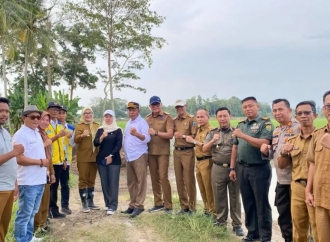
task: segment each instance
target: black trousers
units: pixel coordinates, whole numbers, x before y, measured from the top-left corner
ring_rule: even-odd
[[[69,202],[70,192],[69,183],[70,165],[68,165],[64,171],[63,169],[60,176],[61,194],[61,206],[64,207],[69,207]]]
[[[271,167],[269,163],[259,165],[250,167],[237,164],[237,175],[240,186],[241,193],[243,205],[245,212],[245,225],[248,231],[248,235],[255,239],[259,238],[263,241],[270,241],[272,234],[272,215],[268,197],[272,174]]]
[[[279,184],[278,182],[276,188],[275,193],[276,191],[275,200],[275,205],[277,208],[279,215],[278,219],[278,223],[280,227],[282,235],[283,238],[292,240],[292,227],[291,206],[291,192],[290,185],[288,184]]]
[[[53,165],[55,174],[55,179],[56,179],[55,183],[51,184],[50,189],[50,197],[49,210],[53,213],[59,212],[57,204],[58,196],[58,188],[62,171],[63,171],[63,165]]]

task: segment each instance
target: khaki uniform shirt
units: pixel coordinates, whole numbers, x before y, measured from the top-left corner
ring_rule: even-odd
[[[213,139],[214,134],[219,134],[220,138],[212,145],[212,150],[211,148],[212,154],[212,158],[213,162],[217,163],[221,163],[230,165],[230,160],[232,151],[233,141],[233,135],[234,128],[232,127],[227,128],[229,129],[225,129],[217,128],[213,129],[210,134],[206,141],[208,142]]]
[[[153,128],[155,131],[162,132],[166,132],[170,129],[174,130],[173,118],[169,115],[171,114],[161,111],[158,116],[153,116],[152,113],[148,115],[147,114],[146,120],[149,126],[149,128]],[[170,155],[170,139],[164,139],[158,136],[151,135],[151,140],[148,144],[148,154],[151,155]]]
[[[325,148],[321,145],[320,141],[322,137],[325,133],[330,133],[330,125],[329,125],[314,131],[307,155],[307,162],[315,163],[315,169],[313,185],[314,202],[316,206],[319,206],[324,208],[330,210],[330,149]]]
[[[282,126],[276,127],[273,133],[272,146],[274,162],[276,168],[277,178],[278,183],[283,184],[290,184],[292,180],[292,168],[291,164],[284,168],[285,169],[279,169],[277,160],[280,154],[280,153],[288,140],[288,138],[292,137],[296,135],[300,132],[300,125],[299,123],[296,119],[292,118],[291,119],[286,126]]]
[[[270,119],[267,117],[261,117],[258,115],[252,120],[246,119],[238,123],[237,128],[241,129],[243,133],[255,138],[262,139],[266,139],[270,141],[272,140],[272,134],[274,129]],[[255,147],[251,145],[246,141],[240,138],[234,137],[233,143],[238,146],[238,162],[250,164],[262,164],[266,162],[262,157],[262,152],[261,154],[260,148]]]
[[[208,122],[205,126],[200,126],[198,127],[196,135],[195,140],[203,143],[206,139],[210,132],[213,128]],[[211,151],[204,152],[202,151],[202,147],[196,146],[195,149],[195,153],[196,157],[198,157],[211,156]]]
[[[197,124],[196,120],[193,115],[186,114],[182,117],[177,116],[179,117],[174,118],[174,132],[178,132],[183,135],[195,135],[197,131]],[[185,139],[181,138],[183,139],[175,139],[174,147],[193,147],[193,144],[188,143]]]
[[[295,181],[301,179],[306,179],[307,181],[308,174],[308,170],[309,166],[306,159],[307,154],[308,150],[312,137],[312,135],[306,138],[303,137],[301,133],[299,133],[299,134],[295,136],[288,139],[288,143],[293,144],[294,148],[290,153],[290,157],[292,164],[292,180]]]

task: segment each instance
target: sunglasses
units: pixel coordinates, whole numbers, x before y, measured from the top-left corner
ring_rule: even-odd
[[[314,112],[310,111],[303,111],[301,112],[297,112],[296,115],[300,117],[300,116],[305,115],[303,116],[308,116],[312,114]]]
[[[86,115],[92,115],[94,113],[90,112],[86,112],[82,114]]]
[[[32,120],[36,120],[34,119],[40,120],[41,118],[41,116],[39,115],[32,115],[28,116],[25,117],[28,117]]]
[[[330,110],[330,104],[325,104],[324,107],[324,109],[329,110]]]

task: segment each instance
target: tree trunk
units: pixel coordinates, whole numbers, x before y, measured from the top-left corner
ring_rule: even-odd
[[[28,104],[28,89],[27,76],[28,60],[27,45],[25,48],[25,57],[24,74],[24,106],[27,106]]]
[[[73,97],[73,93],[74,85],[73,82],[70,89],[70,101],[72,101]]]
[[[5,48],[5,42],[3,38],[2,43],[2,47],[1,45],[2,51],[2,79],[4,83],[4,97],[8,98],[6,97],[8,96],[7,93],[7,85],[6,70],[6,66],[5,59],[6,61]],[[11,127],[10,116],[9,114],[8,121],[8,125],[9,131],[11,134]]]
[[[47,78],[48,88],[48,92],[50,96],[51,99],[52,97],[52,87],[51,72],[50,55],[50,50],[49,48],[51,47],[47,47]],[[50,32],[51,27],[51,23],[49,20],[47,23],[47,27]]]
[[[112,77],[111,66],[111,47],[109,47],[108,50],[108,81],[110,89],[110,95],[111,107],[114,112],[115,110],[114,104],[113,89]]]

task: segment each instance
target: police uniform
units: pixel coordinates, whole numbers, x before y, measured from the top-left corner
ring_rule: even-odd
[[[320,141],[325,133],[330,133],[330,123],[328,125],[322,128],[315,130],[312,136],[311,144],[310,144],[307,155],[307,162],[315,163],[315,167],[313,185],[313,190],[315,210],[316,223],[318,240],[321,242],[326,241],[330,241],[330,235],[329,231],[330,227],[330,175],[329,177],[330,169],[330,150],[322,145]]]
[[[227,194],[229,189],[230,213],[233,227],[241,226],[241,206],[239,185],[238,182],[231,181],[229,178],[229,173],[228,169],[230,166],[230,162],[232,150],[233,142],[233,135],[234,128],[229,127],[226,129],[220,128],[216,128],[212,130],[206,140],[207,143],[212,139],[215,134],[219,134],[220,138],[212,145],[212,159],[213,163],[212,170],[212,183],[214,196],[215,200],[216,214],[216,218],[217,222],[221,225],[225,225],[227,223],[228,213],[228,198]]]
[[[290,163],[285,169],[279,169],[277,160],[287,140],[291,137],[299,133],[300,129],[300,124],[295,118],[291,118],[289,122],[285,125],[276,127],[273,133],[272,144],[273,158],[276,170],[277,178],[276,192],[275,199],[275,205],[277,208],[279,214],[278,221],[281,230],[282,236],[285,240],[292,241],[292,222],[290,206],[291,198],[290,184],[292,179],[291,175],[292,171],[292,167]]]
[[[240,187],[245,214],[245,225],[248,230],[248,237],[255,239],[259,238],[263,241],[270,241],[272,233],[272,215],[270,206],[268,196],[272,173],[271,167],[268,160],[262,159],[260,148],[254,147],[246,141],[240,138],[235,137],[233,143],[238,146],[237,167],[236,166],[238,180]],[[238,128],[242,130],[243,133],[254,138],[272,140],[273,125],[268,117],[261,117],[258,115],[252,120],[246,119],[238,123]]]
[[[211,176],[212,160],[211,151],[203,152],[202,147],[196,146],[195,149],[195,153],[197,161],[196,168],[196,177],[204,205],[204,211],[207,213],[214,214],[214,199],[212,187]],[[209,123],[203,126],[199,126],[195,139],[197,141],[203,143],[206,139],[212,129],[212,128]]]
[[[180,202],[181,209],[185,209],[196,210],[196,190],[194,168],[195,170],[195,162],[194,145],[190,144],[184,138],[180,139],[176,138],[174,144],[174,149],[173,153],[174,159],[174,167],[178,193]],[[195,135],[197,130],[197,124],[193,115],[186,114],[181,117],[179,116],[174,119],[174,132],[178,132],[183,135]]]
[[[314,207],[308,206],[305,201],[305,188],[307,184],[308,172],[309,165],[306,160],[307,152],[313,135],[311,135],[305,138],[303,136],[301,132],[300,134],[288,139],[288,143],[292,144],[294,148],[290,153],[289,159],[290,159],[292,167],[291,197],[291,208],[293,228],[293,242],[310,242],[310,225],[312,226],[312,230],[316,242],[318,241],[315,217],[315,211]]]
[[[161,206],[164,204],[165,209],[172,209],[172,196],[170,183],[168,177],[169,160],[170,150],[170,139],[164,139],[158,136],[151,136],[151,140],[148,144],[148,157],[149,169],[152,183],[152,187],[154,196],[154,206]],[[173,120],[169,113],[162,111],[155,117],[152,113],[146,116],[146,120],[150,128],[152,128],[156,131],[161,132],[166,132],[170,129],[174,130],[173,129]]]

